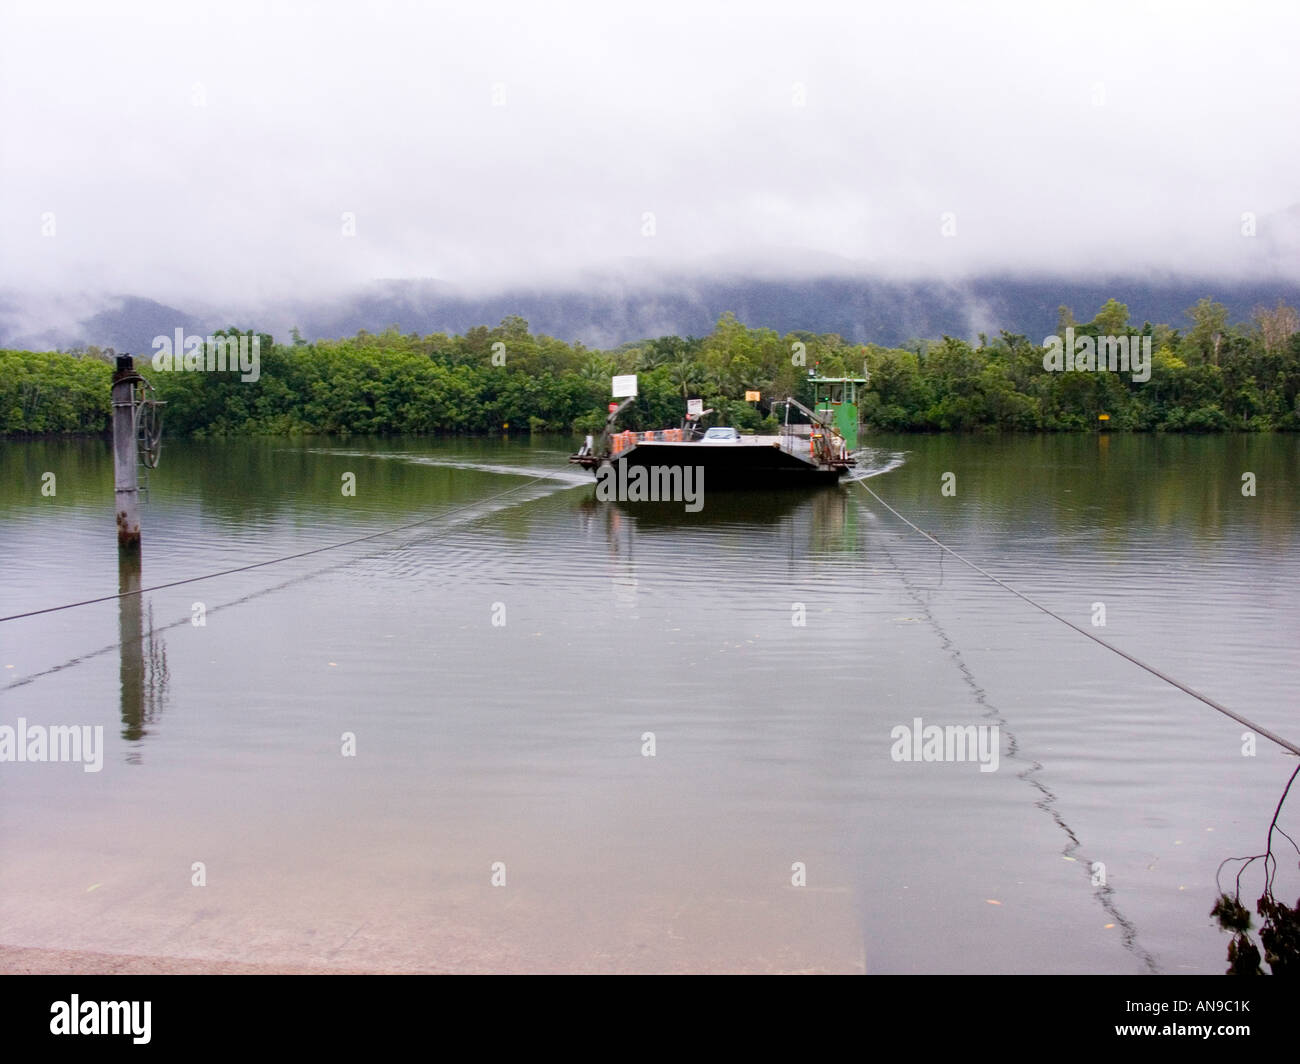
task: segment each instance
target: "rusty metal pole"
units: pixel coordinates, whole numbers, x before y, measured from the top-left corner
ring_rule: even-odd
[[[141,379],[135,371],[132,356],[117,356],[112,385],[112,424],[115,492],[115,511],[119,548],[127,550],[139,550],[140,538],[137,441],[134,411],[134,384]]]

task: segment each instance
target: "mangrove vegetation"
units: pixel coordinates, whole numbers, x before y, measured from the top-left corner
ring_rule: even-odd
[[[458,335],[363,331],[346,339],[306,341],[295,330],[288,342],[232,328],[214,335],[256,339],[257,374],[187,370],[180,356],[170,368],[155,366],[157,351],[134,352],[137,367],[165,401],[168,434],[193,436],[294,435],[481,434],[505,431],[591,433],[604,419],[613,374],[639,374],[639,399],[623,416],[624,427],[637,429],[679,424],[686,398],[702,398],[718,423],[756,432],[775,428],[769,402],[790,395],[809,400],[808,376],[870,376],[859,405],[866,426],[888,431],[1096,431],[1098,427],[1143,432],[1290,431],[1300,430],[1300,322],[1291,306],[1259,307],[1249,321],[1230,323],[1225,307],[1206,298],[1190,309],[1182,326],[1130,322],[1128,307],[1111,299],[1088,321],[1077,321],[1069,308],[1060,307],[1057,335],[1084,349],[1096,340],[1100,370],[1090,360],[1080,369],[1050,367],[1046,340],[1005,332],[973,342],[951,337],[914,341],[897,348],[850,342],[837,335],[749,328],[728,312],[705,338],[666,336],[600,351],[532,332],[520,316]],[[98,434],[108,429],[112,352],[93,347],[55,352],[0,350],[0,435]],[[1111,370],[1100,351],[1120,338],[1145,360],[1140,372]],[[758,403],[744,400],[746,390],[761,393]]]

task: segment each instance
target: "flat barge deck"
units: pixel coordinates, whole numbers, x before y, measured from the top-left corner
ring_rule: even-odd
[[[569,461],[597,473],[602,466],[623,462],[629,467],[695,467],[703,470],[709,488],[740,487],[777,488],[810,486],[835,483],[854,465],[853,458],[828,442],[823,455],[816,453],[822,438],[802,439],[792,434],[784,436],[745,436],[734,442],[706,442],[684,439],[684,428],[646,432],[624,432],[611,434],[609,451],[603,454],[593,451],[571,455]]]

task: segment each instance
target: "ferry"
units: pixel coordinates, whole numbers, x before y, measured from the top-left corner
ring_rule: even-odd
[[[581,449],[568,460],[600,476],[606,466],[703,469],[709,487],[780,488],[834,484],[854,467],[859,434],[857,392],[868,378],[810,376],[815,401],[811,408],[791,396],[772,403],[773,409],[784,409],[783,423],[777,435],[742,435],[734,429],[718,426],[706,429],[702,423],[709,413],[698,399],[688,400],[686,415],[680,427],[643,431],[614,431],[619,416],[635,399],[635,377],[614,377],[614,399],[600,437],[588,436]],[[806,417],[807,421],[791,420],[792,413]]]

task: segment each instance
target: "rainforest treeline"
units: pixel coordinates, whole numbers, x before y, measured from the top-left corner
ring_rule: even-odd
[[[620,419],[623,427],[636,429],[679,425],[687,398],[702,398],[718,423],[756,432],[775,428],[769,402],[790,395],[809,401],[808,375],[871,376],[859,404],[866,425],[889,431],[1087,431],[1099,427],[1137,431],[1295,431],[1300,429],[1300,321],[1291,306],[1259,307],[1248,322],[1231,323],[1225,307],[1206,298],[1189,310],[1187,327],[1130,323],[1127,306],[1111,299],[1087,322],[1076,321],[1069,307],[1059,310],[1058,335],[1128,337],[1135,347],[1150,339],[1150,379],[1125,372],[1048,372],[1043,341],[1004,332],[993,338],[917,340],[896,349],[849,342],[838,336],[747,327],[728,312],[705,338],[668,336],[602,351],[532,333],[523,318],[509,316],[495,328],[477,327],[460,336],[361,332],[352,338],[306,342],[295,332],[287,344],[261,333],[257,380],[232,372],[162,372],[152,366],[154,352],[136,352],[136,364],[164,401],[168,435],[293,435],[476,434],[503,431],[592,432],[603,423],[613,374],[639,374],[639,397]],[[0,351],[0,435],[95,434],[109,430],[112,353],[92,347],[59,352]],[[747,389],[762,394],[758,404],[743,399]],[[216,336],[242,335],[233,327]]]

